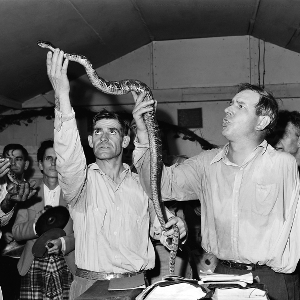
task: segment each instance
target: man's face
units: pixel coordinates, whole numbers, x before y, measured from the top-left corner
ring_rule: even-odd
[[[291,154],[295,157],[297,153],[300,146],[300,139],[299,141],[300,134],[300,130],[295,127],[291,122],[288,122],[283,136],[276,145],[275,148],[279,151],[283,151]]]
[[[25,171],[28,167],[29,165],[29,161],[25,159],[22,151],[18,149],[14,150],[10,150],[6,153],[4,155],[5,158],[9,158],[10,159],[11,167],[10,167],[12,172],[14,172],[19,178],[22,177]]]
[[[46,149],[43,159],[43,161],[39,161],[39,167],[42,172],[43,172],[43,176],[45,176],[51,178],[58,178],[58,174],[56,168],[56,154],[53,148],[50,148]]]
[[[223,126],[222,133],[228,140],[232,141],[237,139],[244,138],[251,135],[256,131],[256,127],[258,123],[259,119],[256,113],[256,105],[259,101],[259,94],[253,91],[249,90],[245,90],[235,95],[230,104],[230,106],[225,109],[226,116],[223,120]]]
[[[118,157],[122,154],[122,150],[127,147],[129,137],[127,136],[123,137],[120,123],[114,119],[103,119],[98,121],[95,125],[92,135],[88,136],[89,145],[93,148],[96,158],[102,160],[110,159]]]

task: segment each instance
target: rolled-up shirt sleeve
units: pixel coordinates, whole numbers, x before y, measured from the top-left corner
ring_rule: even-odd
[[[4,213],[1,209],[1,205],[0,208],[0,227],[2,227],[8,224],[9,220],[10,220],[14,213],[15,207],[10,211],[6,213]],[[6,183],[2,177],[0,184],[0,205],[5,198],[7,194],[6,187]]]
[[[175,164],[170,167],[163,166],[161,183],[162,199],[164,201],[176,200],[177,201],[185,201],[199,198],[192,183],[201,181],[201,178],[199,178],[199,172],[195,170],[192,166],[194,160],[190,159],[185,161],[181,165]],[[140,144],[135,140],[135,149],[133,153],[133,158],[134,164],[139,174],[141,184],[143,188],[146,192],[151,199],[150,167],[152,163],[150,160],[150,150],[148,144]],[[201,165],[197,166],[201,169]]]
[[[85,182],[87,169],[85,157],[76,123],[74,110],[73,112],[67,115],[62,115],[62,113],[55,109],[54,136],[54,147],[57,157],[57,167],[59,183],[65,196],[65,200],[71,205],[75,204],[79,196]]]
[[[1,209],[0,207],[0,227],[2,227],[8,224],[9,220],[10,220],[14,213],[14,208],[9,212],[8,213],[4,213]]]

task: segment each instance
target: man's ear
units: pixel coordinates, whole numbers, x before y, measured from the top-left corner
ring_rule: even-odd
[[[130,136],[127,135],[123,137],[122,147],[125,148],[129,145],[130,141]]]
[[[297,145],[299,149],[300,147],[300,135],[298,138]]]
[[[41,161],[38,161],[38,165],[40,170],[43,171],[43,166]]]
[[[261,131],[265,129],[270,123],[271,121],[269,116],[260,116],[259,115],[257,124],[255,128],[255,129],[259,131]]]
[[[88,135],[88,142],[90,147],[93,148],[93,143],[92,136],[90,135]]]
[[[25,162],[24,170],[27,170],[29,166],[30,163],[27,159]]]

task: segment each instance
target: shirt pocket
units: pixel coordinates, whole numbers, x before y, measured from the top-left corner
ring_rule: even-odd
[[[276,184],[274,183],[269,184],[261,183],[255,183],[255,198],[252,203],[252,207],[253,211],[254,212],[259,215],[269,215],[273,209],[276,203]]]
[[[139,249],[146,239],[147,240],[149,237],[149,223],[150,221],[148,216],[146,215],[139,215],[134,212],[130,212],[130,213],[126,215],[126,217],[124,221],[124,234],[125,242],[129,248],[133,246],[134,249]]]

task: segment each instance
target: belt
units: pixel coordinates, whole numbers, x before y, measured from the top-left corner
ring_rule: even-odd
[[[234,269],[245,270],[253,271],[257,269],[267,268],[269,267],[265,265],[251,264],[247,264],[231,261],[223,260],[219,260],[220,263],[224,265]]]
[[[138,272],[118,273],[111,273],[99,272],[91,271],[83,269],[77,268],[75,275],[79,277],[91,280],[110,280],[114,278],[121,278],[128,277],[132,277],[139,274],[144,273],[146,273],[144,271]]]

